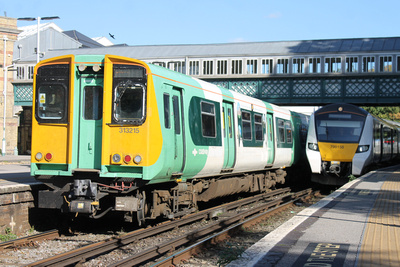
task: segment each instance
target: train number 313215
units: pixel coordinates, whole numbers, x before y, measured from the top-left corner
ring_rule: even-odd
[[[139,128],[130,128],[120,127],[119,129],[119,133],[135,133],[133,134],[139,133]]]

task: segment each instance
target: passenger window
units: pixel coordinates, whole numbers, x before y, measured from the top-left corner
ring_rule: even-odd
[[[169,94],[164,94],[164,120],[165,128],[166,128],[170,129],[171,125],[170,124],[170,98]]]
[[[87,120],[98,120],[102,119],[103,96],[102,90],[103,88],[99,86],[85,86],[84,91],[84,109],[83,107],[84,113],[84,119]]]
[[[180,126],[180,120],[179,113],[180,115],[179,108],[179,101],[178,96],[173,96],[172,100],[173,102],[174,121],[175,130],[175,134],[179,134],[181,133]]]
[[[256,114],[254,115],[255,129],[255,140],[258,141],[263,141],[264,137],[263,132],[262,120],[262,116],[258,114]]]
[[[286,138],[286,143],[287,143],[291,144],[292,142],[292,129],[291,122],[287,121],[285,122]]]
[[[250,112],[244,111],[242,111],[242,123],[243,139],[246,140],[252,140],[251,120],[251,116]]]
[[[285,143],[285,128],[284,121],[279,119],[278,120],[278,130],[279,142],[281,143]]]
[[[214,104],[206,102],[201,102],[201,107],[202,127],[202,131],[203,137],[210,137],[215,138],[216,136],[216,123],[215,108]]]

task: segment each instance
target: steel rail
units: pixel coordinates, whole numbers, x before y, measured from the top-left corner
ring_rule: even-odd
[[[266,211],[249,218],[241,222],[235,224],[211,236],[204,238],[200,240],[196,243],[161,260],[151,265],[151,267],[163,267],[176,266],[184,260],[188,260],[191,256],[200,252],[206,247],[210,244],[224,239],[229,238],[231,232],[237,231],[242,227],[250,226],[267,218],[285,209],[292,204],[297,201],[301,199],[309,197],[313,191],[310,189],[306,189],[295,193],[291,197],[292,199],[280,205]],[[114,265],[117,266],[127,266],[125,265]]]
[[[221,231],[209,238],[214,239],[226,232],[241,226],[245,223],[248,223],[250,220],[259,219],[259,217],[271,212],[270,208],[275,207],[272,211],[276,211],[275,209],[284,202],[286,202],[282,205],[288,205],[292,203],[305,195],[310,194],[311,189],[307,189],[293,195],[285,196],[271,201],[262,206],[245,211],[225,219],[209,224],[205,227],[194,231],[188,234],[174,239],[152,248],[150,248],[137,254],[131,256],[109,266],[110,267],[135,266],[148,261],[156,257],[160,257],[169,252],[173,251],[178,247],[184,245],[188,245],[213,233],[219,231]],[[173,259],[175,257],[171,257],[172,260],[168,260],[163,266],[172,266],[168,264],[177,264]],[[191,250],[195,247],[191,246]],[[182,252],[180,252],[175,255],[178,255]],[[252,218],[253,215],[256,218]]]
[[[29,236],[24,237],[8,241],[2,242],[0,244],[0,251],[2,251],[8,249],[17,249],[21,247],[24,247],[35,246],[35,242],[41,241],[44,240],[49,240],[54,239],[60,236],[59,231],[57,230],[51,230],[47,231]]]
[[[107,239],[103,241],[72,250],[72,251],[53,256],[48,258],[37,261],[26,266],[66,266],[68,265],[86,261],[86,259],[111,251],[139,240],[188,224],[197,221],[208,218],[214,213],[221,211],[228,211],[244,205],[246,205],[267,199],[290,192],[290,188],[281,188],[270,192],[228,203],[209,209],[185,216],[178,220],[174,221],[168,221],[154,227],[136,230],[132,232],[124,234],[120,236]]]

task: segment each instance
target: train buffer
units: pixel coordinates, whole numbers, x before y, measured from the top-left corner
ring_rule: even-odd
[[[242,257],[227,266],[348,266],[400,266],[400,222],[399,218],[400,200],[399,196],[400,190],[400,165],[386,168],[371,172],[346,184],[316,204],[302,211],[290,220],[266,236],[243,253]]]

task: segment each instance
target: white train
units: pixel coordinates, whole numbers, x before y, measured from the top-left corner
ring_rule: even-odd
[[[391,161],[399,155],[399,124],[397,123],[381,119],[372,115],[363,109],[354,105],[340,103],[342,104],[330,104],[323,107],[316,111],[310,116],[310,120],[307,138],[306,154],[311,168],[312,174],[311,180],[319,184],[336,185],[342,185],[348,181],[350,175],[358,176],[367,172],[372,165]]]

